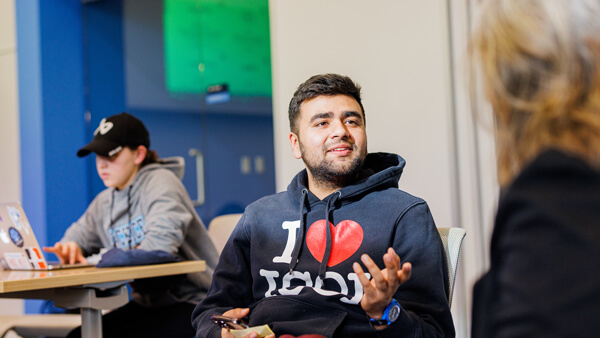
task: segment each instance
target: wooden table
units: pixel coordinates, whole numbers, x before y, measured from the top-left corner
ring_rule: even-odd
[[[124,267],[104,268],[87,267],[49,271],[0,271],[0,298],[40,299],[53,300],[56,306],[67,308],[80,308],[82,319],[82,337],[102,338],[102,319],[101,309],[112,309],[126,304],[129,300],[126,284],[137,279],[183,274],[203,271],[207,268],[204,260],[163,264]]]

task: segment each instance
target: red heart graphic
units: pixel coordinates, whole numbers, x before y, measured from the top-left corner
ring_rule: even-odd
[[[331,267],[336,265],[342,262],[354,254],[358,250],[362,243],[363,239],[363,229],[357,222],[350,220],[343,220],[334,227],[332,223],[329,223],[330,229],[332,235],[330,256],[327,265]],[[309,228],[306,235],[307,246],[312,255],[320,262],[322,261],[326,245],[326,235],[325,220],[320,220],[313,223]]]

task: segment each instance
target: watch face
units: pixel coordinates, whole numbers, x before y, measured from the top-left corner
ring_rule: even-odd
[[[390,310],[388,315],[388,319],[390,322],[394,322],[398,319],[400,312],[400,307],[398,304],[394,304],[394,305]]]

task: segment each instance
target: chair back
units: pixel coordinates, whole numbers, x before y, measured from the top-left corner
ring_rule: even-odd
[[[462,242],[466,234],[465,229],[454,227],[438,227],[445,251],[445,254],[447,262],[449,282],[449,304],[451,305],[457,270]]]
[[[240,212],[235,214],[230,214],[218,216],[212,219],[208,227],[208,233],[216,248],[218,253],[220,254],[228,240],[232,232],[242,215]]]

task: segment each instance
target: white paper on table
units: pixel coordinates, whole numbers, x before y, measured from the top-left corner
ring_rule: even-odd
[[[256,326],[241,330],[230,330],[230,331],[236,338],[240,338],[243,337],[252,332],[256,332],[257,333],[259,338],[264,337],[273,333],[269,326],[267,325],[264,325],[260,326]]]

